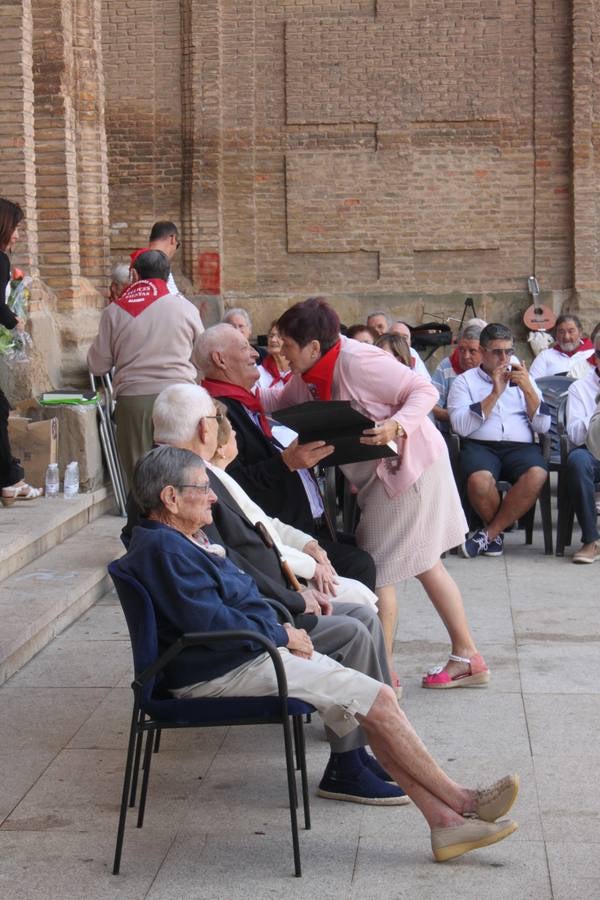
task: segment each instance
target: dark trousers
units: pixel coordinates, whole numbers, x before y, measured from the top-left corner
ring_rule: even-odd
[[[573,449],[569,454],[567,464],[567,480],[568,488],[578,522],[581,528],[583,545],[597,541],[600,536],[597,525],[594,495],[594,483],[600,481],[600,462],[584,447]]]
[[[10,410],[10,406],[4,393],[0,389],[0,488],[7,487],[19,482],[24,477],[24,471],[19,461],[12,456],[8,434],[8,419]]]
[[[358,580],[371,590],[375,592],[376,573],[375,564],[369,553],[357,547],[352,537],[338,533],[336,542],[331,541],[324,528],[316,536],[319,543],[327,553],[334,568],[341,576]]]

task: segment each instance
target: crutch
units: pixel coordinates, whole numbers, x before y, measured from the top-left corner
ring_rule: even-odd
[[[122,517],[126,517],[126,497],[116,451],[112,429],[108,424],[107,417],[102,401],[99,397],[96,403],[99,422],[99,432],[102,446],[119,512]],[[95,376],[90,373],[90,382],[92,390],[96,393],[96,385]]]

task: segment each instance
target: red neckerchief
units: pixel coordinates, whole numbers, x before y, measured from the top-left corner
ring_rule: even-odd
[[[289,371],[283,374],[279,370],[272,355],[267,355],[265,359],[262,362],[262,367],[272,376],[273,380],[272,385],[281,382],[286,385],[293,373]]]
[[[312,367],[302,374],[302,379],[308,384],[313,385],[317,399],[326,401],[331,400],[333,376],[334,368],[341,349],[341,341],[339,338],[335,345],[328,350]]]
[[[169,293],[168,287],[165,281],[161,279],[142,279],[127,287],[120,297],[112,301],[133,317],[137,317],[140,314],[159,298]]]
[[[593,353],[588,357],[587,356],[587,361],[591,366],[596,367],[596,363],[599,362],[600,364],[600,359],[597,360],[596,355],[597,354]],[[600,374],[596,368],[597,373],[600,377]]]
[[[212,397],[219,398],[230,398],[238,401],[248,409],[258,414],[260,426],[263,432],[268,438],[272,437],[271,429],[258,396],[240,386],[214,379],[207,378],[202,381],[202,385]]]
[[[462,374],[465,371],[460,364],[460,356],[458,346],[453,352],[450,357],[450,362],[455,373],[458,375]]]
[[[559,344],[555,344],[553,348],[557,350],[564,355],[571,357],[577,353],[587,350],[593,350],[594,346],[589,338],[584,338],[586,339],[582,339],[581,343],[576,349],[571,351],[567,351],[563,350]]]

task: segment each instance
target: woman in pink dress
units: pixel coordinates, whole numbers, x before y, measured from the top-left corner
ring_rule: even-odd
[[[419,580],[446,627],[452,644],[448,662],[429,671],[422,680],[423,687],[439,689],[487,684],[490,672],[476,647],[468,625],[459,589],[439,558],[443,552],[463,542],[467,528],[443,439],[427,415],[438,399],[435,387],[377,347],[340,337],[338,315],[323,298],[312,298],[290,307],[277,323],[283,340],[283,350],[295,375],[281,391],[260,392],[267,410],[312,400],[349,400],[354,408],[378,423],[363,433],[362,443],[379,445],[394,441],[399,458],[363,462],[342,466],[345,476],[357,488],[361,518],[356,534],[358,545],[373,555],[377,568],[378,607],[390,659],[397,620],[396,583],[413,576]]]

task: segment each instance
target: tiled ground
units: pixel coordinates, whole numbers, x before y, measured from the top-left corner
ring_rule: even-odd
[[[433,693],[419,689],[419,676],[426,666],[443,660],[446,650],[444,631],[416,582],[401,587],[396,666],[405,684],[403,706],[436,757],[455,777],[475,783],[514,769],[522,774],[522,793],[514,813],[521,828],[509,841],[440,867],[431,861],[426,825],[414,808],[384,809],[312,799],[313,829],[301,835],[304,875],[294,880],[279,734],[270,729],[216,729],[199,733],[165,734],[160,754],[155,759],[146,824],[141,832],[128,822],[121,876],[110,874],[130,703],[130,658],[125,626],[115,599],[108,595],[0,689],[0,896],[7,900],[124,898],[158,900],[186,898],[361,898],[534,898],[540,900],[596,900],[600,895],[600,689],[596,675],[600,658],[599,566],[573,567],[568,559],[544,558],[539,535],[533,549],[523,546],[521,533],[508,535],[505,558],[464,561],[451,556],[446,562],[461,586],[477,641],[494,673],[488,690]],[[309,768],[313,792],[329,752],[317,720],[308,729]]]

